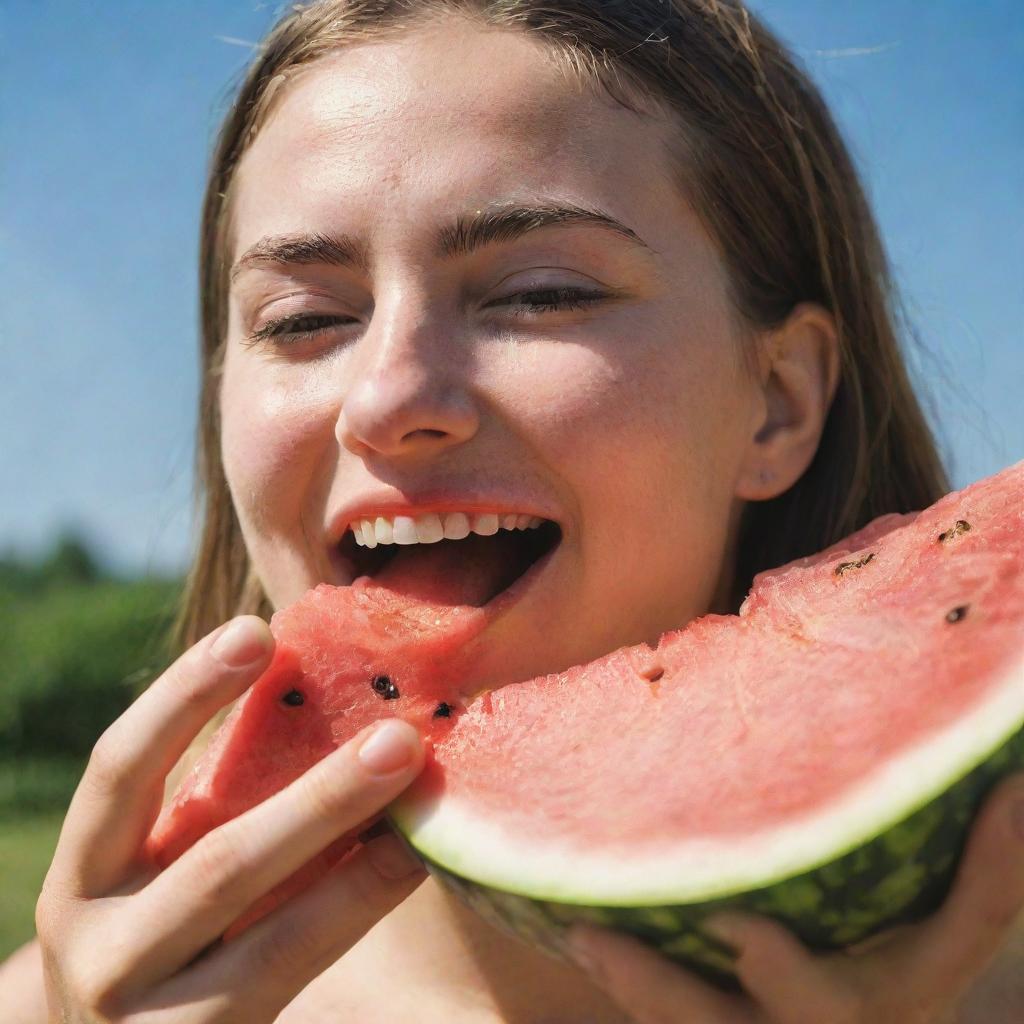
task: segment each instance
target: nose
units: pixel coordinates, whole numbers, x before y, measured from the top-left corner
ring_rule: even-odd
[[[388,315],[379,305],[372,321],[358,345],[353,376],[346,388],[337,425],[337,439],[346,449],[360,456],[408,457],[430,455],[469,440],[479,428],[479,413],[467,380],[467,355],[442,323],[430,321],[422,312],[396,310]]]

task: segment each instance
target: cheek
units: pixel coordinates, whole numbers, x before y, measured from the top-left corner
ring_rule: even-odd
[[[614,481],[635,478],[652,488],[689,467],[698,475],[710,469],[724,470],[739,433],[743,402],[729,337],[679,334],[656,322],[639,322],[616,328],[611,339],[526,343],[514,347],[502,365],[502,378],[491,383],[506,409],[520,409],[522,427],[540,457],[578,480],[583,477],[614,487]]]
[[[338,403],[331,390],[312,375],[300,378],[281,375],[228,358],[221,391],[222,455],[227,480],[241,521],[261,531],[291,522],[309,494],[309,486],[327,449],[332,450]]]
[[[560,342],[518,343],[508,351],[498,367],[499,371],[484,387],[494,395],[502,410],[502,418],[514,425],[539,459],[553,468],[560,468],[585,452],[588,458],[600,457],[604,434],[614,435],[617,420],[622,414],[624,380],[613,365],[586,346]]]
[[[682,333],[666,329],[663,323],[649,321],[630,331],[616,331],[615,344],[547,344],[522,348],[514,396],[535,451],[567,489],[576,519],[575,535],[587,618],[597,632],[596,648],[650,638],[708,610],[716,586],[726,545],[735,474],[744,449],[747,397],[730,335],[716,331]]]

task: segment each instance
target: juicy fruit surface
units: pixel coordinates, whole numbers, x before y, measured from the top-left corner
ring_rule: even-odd
[[[311,766],[368,725],[382,717],[399,716],[410,721],[427,736],[438,736],[451,722],[435,715],[440,701],[452,695],[451,674],[457,671],[461,646],[480,631],[485,620],[479,608],[398,597],[391,592],[359,581],[351,587],[318,586],[294,605],[275,614],[270,625],[278,645],[271,665],[234,707],[198,763],[161,814],[146,845],[149,857],[161,867],[170,864],[211,830],[241,814],[292,783]],[[354,848],[360,828],[340,838],[320,856],[274,890],[236,924],[229,934],[234,934],[316,880]]]
[[[557,953],[564,925],[583,919],[633,932],[712,979],[728,982],[732,970],[721,946],[699,929],[704,917],[730,907],[774,916],[814,948],[837,948],[934,909],[948,890],[972,818],[995,781],[1024,764],[1024,463],[910,516],[887,516],[820,554],[759,576],[738,617],[707,617],[663,638],[655,651],[641,645],[590,665],[507,689],[470,708],[438,747],[438,766],[398,808],[398,820],[438,873],[484,916]],[[478,764],[485,736],[487,756],[502,767],[501,783]],[[514,872],[494,870],[507,846]],[[861,803],[845,820],[835,812],[852,807],[851,790]],[[553,848],[570,868],[552,872]],[[534,800],[508,800],[508,792],[538,794]]]
[[[675,957],[712,973],[728,970],[718,946],[699,931],[701,917],[725,904],[774,914],[814,946],[838,946],[934,906],[948,884],[969,820],[993,781],[1024,762],[1024,462],[912,516],[886,516],[826,551],[759,576],[739,616],[708,616],[662,638],[657,648],[629,647],[585,666],[495,691],[472,702],[472,666],[461,658],[466,642],[485,627],[485,610],[420,602],[363,588],[319,588],[272,622],[281,649],[270,670],[242,700],[155,829],[150,851],[166,864],[207,831],[279,789],[369,721],[392,714],[409,719],[434,739],[436,758],[393,811],[398,823],[436,872],[485,915],[556,951],[561,925],[584,918],[632,929]],[[256,915],[316,878],[357,841],[349,835],[262,904]],[[371,685],[383,675],[398,693],[386,700]],[[302,694],[301,706],[281,699],[294,690]]]
[[[643,646],[625,649],[592,664],[506,688],[471,706],[437,748],[437,773],[443,773],[445,798],[465,801],[487,820],[498,816],[509,834],[550,844],[561,832],[566,853],[602,848],[610,859],[637,854],[636,836],[739,838],[813,816],[898,756],[955,723],[982,702],[1024,647],[1024,473],[1020,469],[997,486],[981,484],[958,501],[948,498],[919,515],[887,517],[829,551],[759,577],[739,616],[708,616],[662,638],[656,650]],[[509,802],[508,793],[532,793],[531,800]],[[970,525],[939,541],[958,521]]]

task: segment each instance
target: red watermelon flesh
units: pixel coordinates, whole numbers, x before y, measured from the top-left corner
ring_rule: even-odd
[[[452,574],[449,559],[437,546],[422,546],[402,553],[401,570],[380,574],[387,586],[362,577],[349,587],[317,586],[299,602],[273,616],[272,627],[278,647],[270,667],[235,707],[204,753],[205,770],[192,773],[163,813],[150,840],[150,849],[163,865],[172,861],[213,827],[231,819],[276,792],[365,726],[393,711],[431,734],[451,724],[433,717],[439,703],[458,692],[459,650],[485,627],[486,613],[476,607],[499,586],[507,564],[471,544],[460,572]]]
[[[294,605],[277,613],[271,622],[278,648],[268,669],[235,706],[204,752],[202,763],[185,780],[160,817],[148,841],[147,852],[158,865],[166,867],[204,835],[281,790],[337,746],[395,708],[425,734],[433,737],[450,727],[450,719],[434,716],[443,699],[453,700],[453,680],[458,680],[460,648],[485,627],[486,615],[478,606],[502,584],[508,562],[472,547],[460,573],[451,573],[447,556],[437,548],[426,546],[402,553],[401,572],[390,571],[388,586],[379,586],[362,577],[349,587],[318,586]],[[264,899],[231,929],[232,935],[308,885],[353,848],[361,826],[335,843]]]
[[[556,908],[699,906],[744,892],[772,893],[783,910],[796,878],[881,835],[906,836],[898,827],[1019,734],[1024,720],[1024,467],[1024,462],[913,515],[884,517],[820,554],[758,576],[739,616],[707,616],[649,646],[626,647],[592,663],[485,694],[464,708],[464,698],[473,692],[470,666],[459,664],[460,630],[484,628],[484,611],[449,607],[432,634],[429,616],[380,599],[380,615],[356,615],[352,600],[369,600],[374,588],[318,588],[272,621],[281,648],[274,664],[238,707],[154,831],[152,850],[165,864],[211,827],[278,788],[373,718],[396,714],[413,721],[435,740],[435,759],[392,811],[411,843],[443,874],[479,892],[517,895]],[[400,687],[400,698],[384,702],[367,690],[370,672],[386,674]],[[279,704],[286,685],[315,695],[297,710]],[[308,882],[353,844],[348,838],[306,873]],[[831,926],[826,938],[863,934],[863,928]],[[455,708],[451,719],[431,717],[441,701]],[[868,930],[887,920],[881,912],[866,916]]]
[[[436,761],[420,784],[443,792],[447,807],[501,822],[502,832],[558,843],[565,853],[602,848],[610,858],[637,854],[636,836],[695,834],[746,841],[758,832],[833,808],[897,758],[979,711],[1015,668],[1016,712],[1024,715],[1024,495],[1022,485],[1013,510],[1003,505],[999,519],[969,500],[959,507],[953,521],[941,504],[920,516],[892,516],[822,554],[759,576],[738,617],[709,615],[661,638],[656,650],[644,645],[620,650],[598,662],[495,691],[469,708],[437,746]],[[971,531],[944,545],[936,537],[959,519],[973,523]],[[544,781],[535,800],[509,800],[509,793],[535,792]],[[609,813],[609,807],[629,807],[629,813]]]

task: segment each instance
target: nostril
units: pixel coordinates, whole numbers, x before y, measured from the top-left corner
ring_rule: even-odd
[[[431,438],[443,438],[447,436],[447,432],[442,430],[427,428],[411,431],[404,436],[402,440],[404,441],[412,439],[419,435],[424,435]]]

